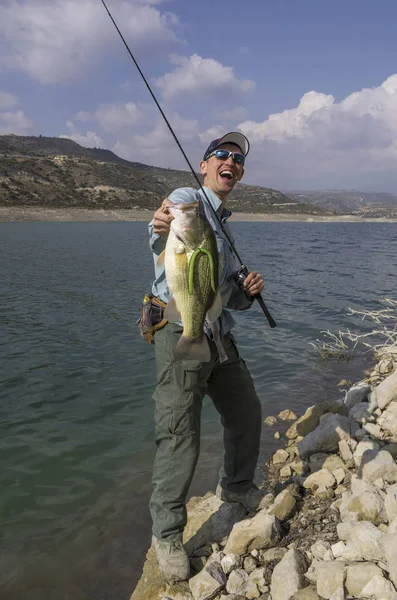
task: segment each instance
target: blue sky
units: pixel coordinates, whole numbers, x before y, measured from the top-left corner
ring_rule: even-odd
[[[281,189],[343,188],[397,192],[397,58],[397,2],[390,0],[256,0],[217,2],[206,0],[108,0],[108,5],[183,144],[192,163],[197,165],[208,142],[229,130],[242,130],[252,142],[246,169],[245,182]],[[66,136],[84,145],[105,147],[128,159],[165,167],[185,168],[184,161],[99,0],[0,0],[0,133]]]

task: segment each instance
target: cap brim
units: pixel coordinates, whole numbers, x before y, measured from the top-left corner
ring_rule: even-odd
[[[218,147],[224,144],[229,143],[237,145],[242,151],[245,156],[249,153],[250,145],[248,139],[242,133],[236,132],[231,132],[226,134],[219,140]]]

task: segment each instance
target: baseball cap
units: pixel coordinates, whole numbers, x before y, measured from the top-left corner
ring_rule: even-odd
[[[215,150],[220,146],[224,144],[229,143],[237,145],[241,150],[245,157],[247,156],[250,146],[248,139],[241,133],[237,132],[229,132],[222,137],[214,140],[210,143],[204,155],[203,160],[207,160],[208,156]]]

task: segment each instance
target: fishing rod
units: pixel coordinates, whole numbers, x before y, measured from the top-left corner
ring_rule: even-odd
[[[237,274],[236,280],[241,284],[249,273],[247,266],[243,262],[231,238],[223,225],[221,220],[212,205],[196,173],[187,156],[166,116],[143,73],[120,30],[115,21],[104,0],[100,0],[119,35],[126,49],[134,63],[146,86],[162,116],[168,128],[181,152],[189,167],[198,185],[214,215],[215,218],[219,224],[223,233],[228,241],[231,248],[240,264],[240,268]],[[276,327],[276,323],[268,310],[260,293],[253,296],[259,304],[267,319],[271,328]]]

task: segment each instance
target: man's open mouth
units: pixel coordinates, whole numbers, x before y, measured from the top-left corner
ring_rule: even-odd
[[[230,170],[225,170],[220,173],[221,178],[228,179],[228,180],[232,180],[234,177],[233,172]]]

